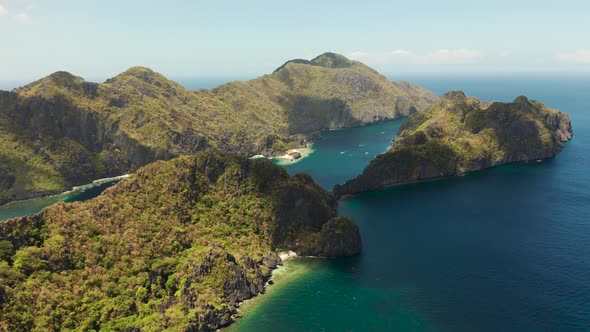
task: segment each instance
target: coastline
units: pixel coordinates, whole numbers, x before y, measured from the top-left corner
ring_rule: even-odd
[[[315,259],[311,257],[298,256],[294,251],[279,253],[279,257],[283,260],[283,264],[274,269],[271,276],[265,286],[265,291],[255,296],[240,303],[235,316],[235,320],[227,326],[219,328],[218,331],[229,332],[239,331],[241,321],[254,318],[252,314],[264,304],[267,300],[273,296],[285,286],[303,276],[312,269],[304,263],[307,259]]]
[[[357,195],[385,190],[409,185],[439,181],[475,175],[481,172],[497,169],[501,169],[502,167],[522,165],[531,167],[528,163],[540,164],[552,160],[555,156],[555,155],[548,157],[539,159],[533,158],[527,160],[507,162],[496,165],[462,173],[450,175],[432,177],[414,180],[407,180],[384,185],[371,189],[342,194],[336,196],[338,201],[350,199]],[[334,187],[331,192],[334,193]]]
[[[283,252],[279,253],[279,257],[280,257],[283,263],[289,259],[292,258],[299,256],[295,253],[296,252],[290,251],[286,252]]]
[[[313,143],[308,143],[306,148],[302,148],[292,149],[283,155],[269,158],[273,160],[276,164],[282,166],[289,165],[297,163],[306,158],[315,152],[313,148]],[[291,152],[297,152],[301,154],[301,157],[296,159],[289,154]]]
[[[103,178],[94,180],[90,183],[84,185],[71,187],[71,189],[63,192],[52,194],[31,198],[18,200],[14,200],[2,205],[0,205],[0,209],[7,208],[11,206],[36,200],[45,199],[55,198],[84,190],[91,187],[114,181],[120,181],[129,178],[132,174],[125,174],[119,176],[108,178]]]
[[[125,174],[119,176],[108,178],[103,178],[95,180],[88,184],[80,186],[76,186],[74,187],[69,191],[67,191],[59,195],[72,193],[85,190],[85,189],[98,185],[104,184],[110,182],[116,181],[120,181],[128,178],[132,175],[130,174]]]
[[[305,148],[297,148],[288,150],[285,154],[278,156],[269,156],[269,157],[260,154],[256,155],[250,157],[250,159],[267,159],[272,161],[276,164],[282,166],[294,164],[300,161],[314,153],[316,149],[313,149],[313,143],[309,142]],[[298,158],[294,158],[290,153],[299,153],[301,156]]]
[[[0,221],[7,220],[16,217],[21,217],[38,213],[45,208],[59,202],[67,201],[70,195],[83,193],[87,190],[112,182],[118,182],[130,177],[130,173],[110,178],[103,178],[95,180],[93,182],[80,186],[76,186],[67,191],[59,193],[21,200],[17,200],[11,201],[3,205],[0,205]],[[31,213],[22,214],[24,213],[10,213],[11,210],[26,210]],[[2,215],[6,213],[6,217]]]

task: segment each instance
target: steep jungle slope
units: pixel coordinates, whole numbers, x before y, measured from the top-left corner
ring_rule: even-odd
[[[495,102],[482,102],[474,98],[467,98],[461,90],[448,93],[437,103],[424,112],[413,115],[399,129],[398,136],[386,153],[378,156],[368,165],[360,176],[334,188],[334,192],[338,196],[379,189],[398,184],[441,177],[453,176],[510,163],[550,158],[563,149],[565,142],[571,139],[573,134],[569,115],[522,96],[509,103]]]
[[[290,177],[285,170],[269,161],[251,160],[232,155],[207,151],[167,161],[158,161],[140,169],[128,179],[108,189],[101,196],[83,203],[58,203],[33,216],[9,220],[0,224],[0,330],[13,331],[115,330],[138,331],[212,331],[231,322],[240,302],[262,292],[271,272],[281,261],[278,251],[292,250],[302,255],[336,256],[357,254],[361,248],[359,229],[350,218],[335,216],[336,199],[304,173]]]

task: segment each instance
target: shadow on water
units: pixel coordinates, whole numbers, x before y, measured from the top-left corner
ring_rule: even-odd
[[[117,180],[103,181],[75,188],[74,190],[57,195],[34,199],[12,202],[2,206],[0,206],[0,221],[35,214],[47,207],[58,202],[68,202],[85,201],[99,196],[103,191],[121,181],[121,179],[115,179]]]

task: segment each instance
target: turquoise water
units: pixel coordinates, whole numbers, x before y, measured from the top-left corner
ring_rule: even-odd
[[[68,192],[57,195],[34,199],[12,202],[6,205],[0,206],[0,221],[12,218],[25,216],[37,213],[46,207],[58,202],[67,202],[84,201],[96,197],[107,188],[121,181],[118,179],[116,180],[100,182],[101,183],[87,185]]]
[[[524,94],[567,112],[572,116],[575,138],[558,157],[545,162],[514,165],[488,170],[462,177],[404,186],[356,196],[340,202],[339,213],[354,217],[360,226],[363,238],[363,253],[355,257],[335,259],[302,259],[289,262],[291,270],[310,270],[276,289],[250,312],[231,327],[232,331],[590,331],[590,77],[513,77],[407,77],[412,82],[424,86],[440,94],[452,89],[463,89],[466,93],[483,99],[512,100],[518,95]],[[315,153],[300,162],[287,166],[290,173],[306,171],[327,189],[359,174],[372,157],[386,149],[402,121],[393,121],[372,126],[325,132],[324,139],[314,144]],[[92,199],[109,184],[90,190],[0,207],[0,219],[33,213],[56,201]]]
[[[334,185],[340,183],[345,179],[350,179],[360,174],[369,162],[377,155],[384,152],[390,144],[392,139],[404,120],[396,120],[368,126],[324,132],[322,139],[313,143],[314,152],[308,157],[296,163],[287,166],[289,173],[294,174],[300,172],[304,172],[314,175],[314,179],[323,186],[331,190]]]
[[[562,153],[552,160],[507,166],[480,172],[462,177],[410,185],[359,195],[340,202],[339,213],[351,216],[359,223],[363,239],[363,253],[358,257],[293,261],[292,264],[312,265],[311,271],[280,288],[234,325],[231,331],[582,331],[590,329],[590,77],[488,77],[484,78],[413,78],[412,82],[422,85],[440,94],[451,89],[463,89],[466,93],[483,99],[510,100],[523,93],[571,114],[575,136]],[[354,155],[360,159],[339,157],[341,151],[366,143],[358,152],[383,150],[400,122],[377,125],[386,128],[386,137],[375,137],[382,131],[372,126],[325,133],[325,140],[314,144],[316,152],[301,162],[287,167],[290,173],[305,170],[328,189],[358,173],[367,162],[363,153]]]

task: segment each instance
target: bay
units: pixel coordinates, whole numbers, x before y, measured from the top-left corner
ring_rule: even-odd
[[[522,94],[571,114],[575,137],[556,158],[543,162],[511,165],[475,173],[462,177],[408,185],[355,196],[340,202],[338,213],[354,217],[360,227],[363,239],[363,252],[360,256],[335,259],[296,259],[288,262],[285,273],[269,291],[249,307],[244,317],[227,330],[234,331],[577,331],[590,329],[590,93],[590,78],[582,76],[538,76],[509,75],[485,77],[413,76],[404,78],[441,94],[451,89],[460,89],[480,99],[509,101]],[[397,120],[364,127],[325,132],[322,140],[313,144],[314,153],[301,161],[284,167],[291,173],[308,172],[327,190],[359,174],[374,156],[386,149],[403,120]],[[58,201],[82,200],[97,196],[109,183],[86,190],[41,199],[14,203],[0,208],[0,220],[38,212],[44,207]]]
[[[487,100],[509,101],[522,94],[571,114],[575,137],[558,156],[547,161],[505,166],[454,178],[409,185],[358,195],[340,202],[338,213],[354,217],[360,227],[363,239],[363,253],[356,257],[292,261],[289,266],[301,265],[308,268],[303,276],[284,284],[231,327],[231,331],[579,331],[590,329],[590,126],[590,78],[578,76],[527,76],[512,75],[504,77],[409,77],[411,81],[441,94],[452,89],[462,89],[468,94]],[[315,153],[300,162],[286,166],[290,173],[306,171],[328,189],[360,172],[368,162],[360,153],[354,161],[338,157],[341,152],[366,143],[360,151],[370,151],[371,155],[386,148],[385,142],[394,137],[398,122],[375,125],[387,128],[384,140],[375,138],[382,131],[373,126],[324,133],[324,139],[314,144]]]
[[[72,202],[89,200],[99,195],[108,188],[119,182],[122,179],[118,177],[117,178],[113,178],[98,180],[87,185],[77,187],[69,191],[56,195],[20,201],[14,201],[4,205],[0,206],[0,221],[35,214],[47,207],[58,202]]]

